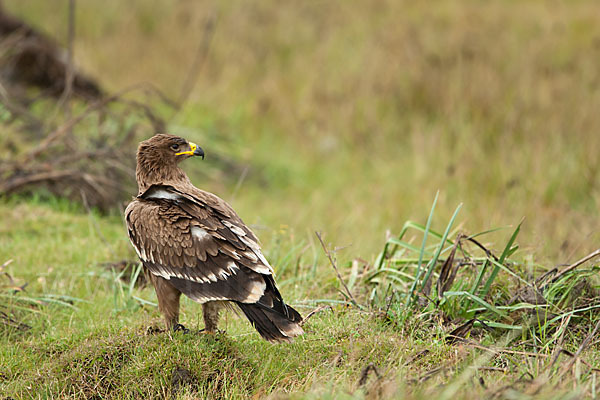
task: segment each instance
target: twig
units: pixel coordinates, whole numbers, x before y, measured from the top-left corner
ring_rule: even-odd
[[[4,269],[6,267],[12,263],[13,261],[13,259],[10,259],[8,260],[1,265],[0,266],[0,271],[1,273]]]
[[[316,314],[323,311],[328,309],[332,311],[333,313],[333,307],[329,305],[325,306],[326,305],[322,305],[313,310],[308,314],[304,317],[304,319],[300,322],[300,326],[302,326],[312,317]]]
[[[359,304],[357,302],[341,276],[333,258],[330,252],[326,247],[322,239],[320,232],[315,232],[315,233],[319,240],[325,253],[329,260],[336,273],[339,280],[343,286],[348,296],[353,304],[354,305],[360,308]]]
[[[568,266],[562,270],[558,272],[558,274],[551,280],[554,282],[567,273],[573,270],[581,265],[586,262],[596,257],[600,256],[600,249],[598,249],[585,257]]]
[[[485,252],[488,257],[492,257],[497,263],[499,261],[498,257],[497,257],[488,249],[479,242],[472,237],[467,237],[465,239],[471,242]]]
[[[508,354],[521,355],[529,357],[535,357],[548,358],[552,356],[547,354],[527,352],[496,348],[496,349],[483,346],[473,342],[465,340],[465,344],[469,345],[469,346],[483,350],[497,354]],[[596,372],[600,372],[600,369],[594,367],[589,363],[581,358],[580,360],[582,363],[592,370]],[[563,353],[573,358],[577,358],[577,355],[565,349],[561,349],[558,353]]]

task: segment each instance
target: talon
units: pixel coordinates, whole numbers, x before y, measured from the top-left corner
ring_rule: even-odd
[[[177,324],[173,327],[173,331],[176,332],[182,331],[184,334],[188,334],[190,332],[188,328],[187,328],[181,324]]]

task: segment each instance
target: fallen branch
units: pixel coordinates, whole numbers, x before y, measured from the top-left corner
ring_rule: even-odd
[[[558,272],[558,273],[552,280],[552,282],[554,282],[564,275],[575,269],[586,262],[596,257],[600,256],[600,249],[598,249],[585,257],[566,267],[562,270]]]
[[[325,253],[329,260],[336,273],[338,280],[340,281],[344,288],[348,297],[355,306],[361,308],[357,302],[341,276],[333,258],[330,251],[327,248],[322,239],[320,232],[315,232],[315,233],[319,240]]]
[[[313,310],[307,315],[304,318],[300,323],[300,326],[302,326],[312,317],[316,314],[323,311],[328,309],[332,311],[333,313],[333,307],[328,305],[326,306],[322,305]]]

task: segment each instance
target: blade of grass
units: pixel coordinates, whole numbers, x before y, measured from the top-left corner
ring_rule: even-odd
[[[415,290],[420,278],[422,266],[423,257],[425,249],[427,239],[437,201],[439,194],[439,190],[435,196],[425,229],[423,239],[419,256],[418,266],[415,278],[411,287],[408,298],[406,304],[407,307],[410,306],[414,298],[414,294]]]
[[[480,292],[481,297],[485,297],[488,294],[492,284],[496,278],[504,262],[512,248],[513,244],[517,237],[521,227],[523,219],[517,226],[510,238],[506,246],[497,263],[492,260],[494,267],[490,275],[487,280],[481,293]]]
[[[451,218],[447,226],[443,236],[436,252],[434,256],[428,264],[428,269],[426,274],[423,279],[423,283],[421,289],[423,290],[436,264],[441,252],[443,248],[455,219],[459,212],[462,207],[462,204],[459,204]],[[454,247],[454,244],[451,246]]]
[[[498,315],[503,317],[507,315],[504,311],[500,310],[494,306],[490,304],[481,298],[470,293],[466,291],[449,291],[444,293],[444,297],[446,298],[464,296],[469,298],[475,302],[479,304],[489,311],[490,311]]]

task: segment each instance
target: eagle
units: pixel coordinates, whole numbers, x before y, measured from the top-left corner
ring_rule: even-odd
[[[168,134],[157,134],[139,144],[137,152],[136,178],[139,193],[127,207],[124,215],[129,237],[156,292],[159,309],[169,330],[187,330],[178,322],[181,293],[202,305],[205,333],[216,333],[220,309],[227,304],[237,306],[263,338],[272,342],[288,341],[304,332],[300,325],[302,318],[298,312],[284,302],[275,282],[273,269],[262,253],[258,239],[227,202],[215,195],[197,188],[179,166],[179,162],[194,156],[204,157],[204,151],[195,144],[180,137]]]

